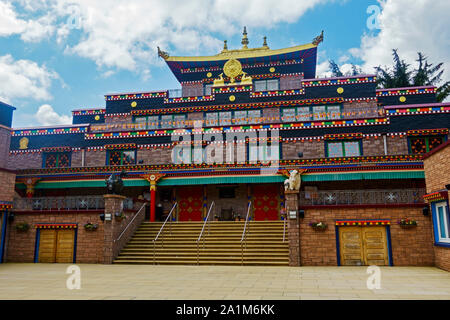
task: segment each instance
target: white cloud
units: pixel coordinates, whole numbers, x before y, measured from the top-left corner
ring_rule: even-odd
[[[351,49],[350,54],[363,60],[362,69],[368,73],[374,73],[374,66],[392,66],[392,49],[398,49],[399,55],[414,67],[416,67],[417,52],[421,52],[428,56],[430,62],[435,63],[444,62],[446,71],[444,79],[450,80],[450,29],[448,25],[448,14],[450,10],[450,1],[418,0],[413,1],[407,0],[391,0],[383,1],[379,0],[382,10],[379,20],[381,29],[377,35],[365,34],[362,38],[360,47]]]
[[[64,115],[60,115],[56,112],[54,110],[51,105],[45,104],[41,106],[40,106],[38,110],[34,116],[40,125],[45,126],[64,125],[71,124],[72,120],[70,116]]]
[[[6,2],[0,2],[0,36],[9,36],[15,34],[19,34],[25,31],[26,25],[26,21],[19,19],[11,4]]]
[[[20,20],[14,33],[20,33],[23,41],[36,41],[55,35],[57,43],[62,43],[73,29],[78,28],[81,33],[79,40],[66,47],[65,52],[75,54],[93,60],[102,69],[122,69],[142,72],[143,77],[149,77],[148,66],[162,63],[156,55],[156,46],[160,47],[172,54],[181,51],[185,54],[197,54],[201,51],[215,54],[222,49],[222,39],[242,31],[243,25],[248,26],[250,33],[252,27],[271,27],[278,23],[297,21],[306,11],[321,3],[329,2],[334,0],[213,0],[209,1],[199,0],[182,1],[176,0],[121,0],[103,1],[81,0],[16,0],[17,8],[24,14],[34,18],[28,21]],[[16,17],[15,13],[8,4],[9,16]],[[214,33],[221,34],[220,39]]]
[[[6,55],[4,56],[0,56],[0,96],[9,101],[15,98],[31,98],[35,100],[47,100],[51,99],[50,89],[53,79],[59,79],[58,74],[53,71],[49,70],[44,66],[40,66],[35,62],[28,60],[14,60],[11,55]]]

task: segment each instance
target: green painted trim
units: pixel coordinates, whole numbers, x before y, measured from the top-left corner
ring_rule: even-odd
[[[158,183],[158,186],[182,186],[193,185],[216,184],[269,183],[283,183],[286,178],[280,175],[270,176],[256,176],[231,176],[209,177],[191,178],[187,177],[163,179]],[[302,181],[307,182],[340,181],[365,180],[392,179],[425,179],[425,175],[424,171],[406,171],[402,172],[372,172],[350,173],[322,174],[307,174],[302,176]],[[38,182],[34,189],[78,188],[106,187],[105,180],[81,180],[79,181],[70,181]],[[132,180],[124,180],[125,187],[146,187],[150,186],[149,182],[143,179],[136,179]],[[16,186],[19,189],[25,189],[24,183],[17,183]]]
[[[184,178],[176,179],[164,179],[159,182],[157,186],[171,186],[192,185],[215,184],[224,184],[247,183],[280,183],[284,182],[285,178],[284,176],[241,176],[229,177],[218,177],[196,178],[188,179]]]
[[[309,182],[334,181],[366,180],[391,179],[425,179],[425,173],[422,171],[408,171],[404,172],[370,172],[356,173],[352,173],[344,174],[346,173],[336,174],[320,174],[306,175],[302,176],[302,181]]]

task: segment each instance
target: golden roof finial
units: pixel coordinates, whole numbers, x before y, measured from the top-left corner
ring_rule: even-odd
[[[169,54],[167,52],[160,50],[160,49],[159,45],[157,48],[158,52],[158,56],[164,58],[162,59],[167,59],[169,58]]]
[[[268,37],[264,36],[263,46],[264,48],[268,48],[267,39],[267,38]]]
[[[248,48],[249,41],[247,37],[247,33],[246,26],[244,26],[243,37],[241,43],[244,46],[241,48],[245,49],[249,49]]]
[[[318,46],[322,41],[323,43],[324,37],[324,33],[323,29],[321,33],[318,37],[314,38],[312,44]]]
[[[227,51],[228,49],[227,44],[227,40],[224,40],[224,46],[223,51]]]

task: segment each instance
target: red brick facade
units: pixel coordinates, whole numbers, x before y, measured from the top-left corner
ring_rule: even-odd
[[[337,266],[337,248],[335,222],[337,220],[356,219],[360,220],[369,219],[391,219],[391,224],[390,229],[393,265],[398,266],[432,266],[434,260],[432,248],[431,227],[431,218],[423,215],[421,208],[413,208],[409,207],[401,208],[350,208],[335,209],[331,208],[323,209],[309,209],[305,210],[305,218],[300,221],[300,243],[301,265],[308,266]],[[418,221],[418,226],[413,228],[407,229],[401,227],[396,223],[403,218],[409,218]],[[329,227],[324,231],[316,231],[308,225],[314,221],[324,221]]]
[[[450,143],[447,142],[446,145],[439,147],[434,151],[428,155],[425,156],[424,163],[427,193],[432,193],[443,190],[446,190],[446,185],[450,185]],[[445,270],[450,271],[450,247],[446,247],[435,244],[434,246],[435,264],[436,266]],[[448,199],[447,204],[448,206]]]

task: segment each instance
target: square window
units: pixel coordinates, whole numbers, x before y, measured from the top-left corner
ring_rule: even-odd
[[[343,144],[340,142],[336,143],[328,143],[328,157],[333,157],[331,158],[338,157],[343,157],[344,153],[343,148]]]
[[[283,111],[283,119],[282,117],[283,122],[291,122],[295,121],[296,116],[296,112],[295,108],[284,108]]]
[[[328,106],[327,114],[327,118],[330,119],[340,119],[341,117],[340,110],[340,106]]]
[[[279,90],[279,80],[277,79],[273,79],[271,80],[267,80],[267,89],[268,91],[272,91]]]
[[[159,127],[159,116],[150,116],[148,117],[148,121],[147,123],[148,129],[158,129]]]
[[[308,121],[311,119],[310,114],[310,108],[308,107],[298,107],[297,110],[297,120],[300,121]]]
[[[213,126],[218,125],[218,113],[206,113],[206,126]]]
[[[220,125],[230,125],[231,123],[232,113],[230,112],[220,112],[219,115],[219,119]]]
[[[267,82],[265,80],[261,80],[259,81],[255,81],[254,84],[255,91],[266,91],[267,89]]]
[[[44,165],[43,163],[44,168],[59,168],[70,167],[71,156],[71,152],[57,152],[55,153],[44,153],[43,157],[44,159]]]
[[[176,128],[183,128],[185,127],[185,123],[186,117],[183,113],[183,115],[174,115],[174,119],[173,117],[174,122],[173,126]]]
[[[353,141],[349,142],[344,142],[345,154],[346,157],[353,157],[360,156],[360,145],[358,141]]]
[[[326,113],[326,107],[324,106],[317,106],[313,107],[313,120],[325,120],[327,116]]]
[[[172,128],[173,126],[172,122],[173,120],[173,116],[171,115],[162,115],[161,118],[161,128]]]
[[[249,110],[248,113],[249,123],[259,123],[261,120],[261,110]]]
[[[234,114],[234,123],[237,124],[246,124],[247,122],[247,111],[235,111]]]

